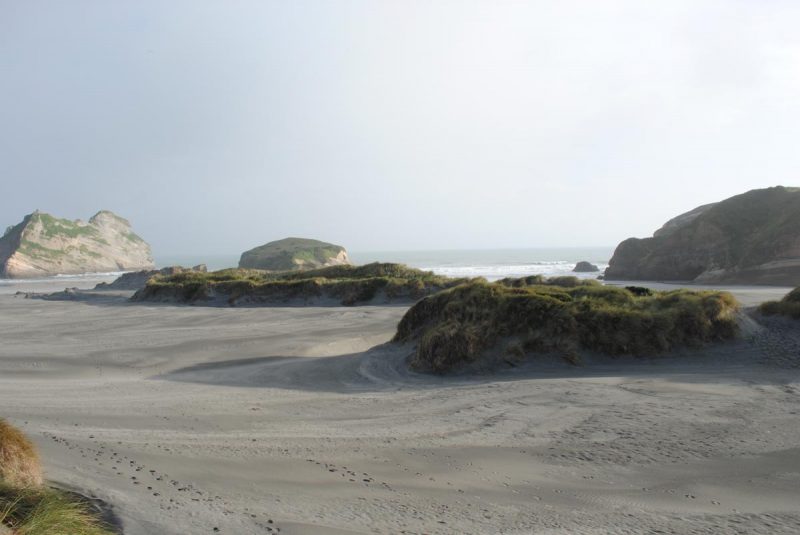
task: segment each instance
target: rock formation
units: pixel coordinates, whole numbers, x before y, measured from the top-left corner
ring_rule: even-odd
[[[576,272],[600,272],[599,267],[587,261],[581,261],[576,264],[576,267],[571,271]]]
[[[257,247],[243,253],[239,263],[239,268],[260,269],[274,271],[303,270],[338,265],[347,265],[351,264],[346,251],[344,247],[316,240],[300,238],[286,238]]]
[[[631,238],[619,244],[605,273],[605,280],[652,280],[685,281],[713,284],[763,284],[800,286],[800,188],[788,188],[779,186],[746,192],[717,203],[702,206],[669,221],[650,238]]]
[[[160,269],[150,270],[144,270],[125,273],[110,283],[103,282],[96,285],[94,290],[138,290],[144,287],[149,279],[157,275],[169,276],[185,272],[206,273],[208,269],[204,263],[190,268],[186,268],[179,266],[171,266]]]
[[[133,232],[128,221],[108,211],[100,211],[87,222],[62,219],[37,211],[25,217],[21,223],[9,228],[0,240],[0,278],[24,278],[65,274],[75,274],[95,272],[104,272],[153,268],[153,262],[150,247],[145,241]]]

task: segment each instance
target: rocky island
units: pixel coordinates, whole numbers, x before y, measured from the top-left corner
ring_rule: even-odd
[[[238,268],[251,269],[259,269],[273,271],[281,271],[314,269],[338,265],[350,265],[351,263],[344,247],[312,239],[298,238],[287,238],[280,240],[274,241],[242,253]]]
[[[581,273],[600,272],[599,267],[587,261],[579,261],[576,265],[572,271],[577,273]]]
[[[83,273],[151,269],[154,265],[150,247],[141,237],[134,233],[128,221],[109,211],[100,211],[86,222],[79,220],[74,221],[58,218],[38,210],[27,216],[18,224],[7,229],[0,241],[0,278],[23,278]]]
[[[754,284],[800,286],[800,188],[778,187],[750,191],[716,203],[704,205],[670,220],[650,238],[630,238],[619,244],[605,273],[605,280],[650,280],[687,281],[710,284]]]

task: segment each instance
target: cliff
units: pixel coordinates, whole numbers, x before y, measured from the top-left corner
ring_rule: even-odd
[[[686,281],[711,284],[762,284],[800,286],[800,188],[788,188],[779,186],[746,192],[717,203],[702,206],[670,220],[650,238],[631,238],[619,244],[605,273],[605,280],[655,280]]]
[[[245,252],[240,257],[239,268],[248,269],[258,269],[274,271],[305,270],[337,265],[347,265],[351,264],[346,251],[344,247],[316,240],[300,238],[287,238],[268,243]]]
[[[25,217],[21,223],[9,228],[0,240],[0,278],[25,278],[56,275],[146,269],[153,268],[153,262],[150,247],[145,241],[133,232],[128,221],[108,211],[100,211],[88,221],[60,219],[48,214],[37,211]]]

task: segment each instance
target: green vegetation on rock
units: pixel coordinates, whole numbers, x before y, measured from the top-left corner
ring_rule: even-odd
[[[72,221],[37,211],[26,216],[21,223],[9,229],[0,240],[0,278],[22,278],[63,274],[112,271],[149,268],[154,264],[149,246],[133,232],[127,220],[107,211],[100,211],[87,222],[78,220]]]
[[[42,226],[42,234],[48,238],[52,238],[58,236],[63,236],[72,238],[76,238],[80,236],[91,237],[98,234],[97,229],[90,225],[78,223],[70,220],[53,217],[52,215],[40,212],[35,212],[31,218],[31,222],[40,222]]]
[[[126,232],[128,233],[123,233],[123,237],[129,241],[136,243],[139,243],[144,241],[142,238],[133,232]]]
[[[57,258],[62,255],[62,251],[45,247],[35,242],[23,239],[20,243],[18,250],[21,253],[29,256],[35,259],[43,259],[52,260]]]
[[[779,301],[769,301],[761,304],[759,310],[766,315],[781,315],[796,319],[800,319],[800,288],[796,288]]]
[[[134,300],[149,301],[171,301],[189,303],[217,302],[221,299],[230,305],[334,299],[345,305],[367,303],[381,296],[387,300],[404,299],[418,299],[436,291],[463,283],[466,279],[452,279],[398,264],[374,263],[361,266],[339,265],[304,271],[270,272],[261,270],[231,269],[205,273],[201,272],[187,272],[166,276],[155,276],[148,281],[145,287],[134,295]]]
[[[640,295],[629,290],[570,277],[547,279],[530,277],[523,279],[507,279],[494,283],[475,281],[454,287],[423,299],[414,305],[401,320],[394,341],[402,343],[416,341],[416,349],[410,364],[414,369],[442,373],[480,362],[492,349],[504,353],[506,360],[518,359],[528,353],[558,353],[571,362],[578,362],[580,352],[593,352],[611,355],[651,355],[682,347],[695,347],[710,342],[733,338],[738,332],[736,300],[728,293],[679,290]]]

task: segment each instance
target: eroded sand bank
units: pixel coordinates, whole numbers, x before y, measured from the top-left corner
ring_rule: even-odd
[[[0,296],[0,413],[22,427],[41,447],[49,478],[112,504],[127,534],[280,533],[648,533],[800,533],[800,338],[795,327],[777,321],[769,331],[754,327],[748,339],[709,351],[653,360],[603,361],[579,369],[548,361],[477,378],[421,376],[405,372],[401,361],[407,349],[385,346],[405,308],[399,307],[237,309],[130,305],[112,298],[81,302],[55,302]]]

